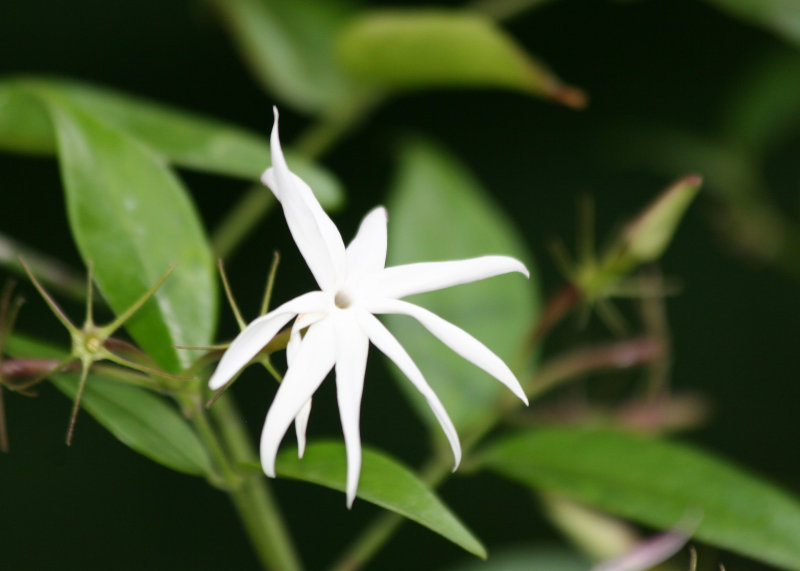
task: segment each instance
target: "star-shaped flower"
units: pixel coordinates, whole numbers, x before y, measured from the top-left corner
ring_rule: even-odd
[[[268,476],[274,477],[277,450],[290,424],[295,421],[301,457],[305,443],[305,432],[313,394],[331,370],[335,368],[338,405],[347,453],[347,506],[351,506],[356,493],[361,466],[360,409],[368,350],[370,341],[396,364],[426,399],[449,440],[455,459],[454,470],[460,462],[461,451],[457,433],[444,407],[406,351],[374,314],[406,314],[416,319],[435,336],[461,356],[496,378],[527,404],[526,396],[519,382],[505,363],[477,339],[426,309],[401,299],[406,296],[471,282],[510,272],[529,273],[524,265],[513,257],[488,256],[456,261],[414,263],[386,268],[387,232],[387,215],[384,207],[377,207],[366,215],[353,241],[346,247],[337,228],[321,207],[307,184],[289,170],[282,153],[278,132],[278,113],[275,109],[275,121],[271,137],[272,165],[261,178],[280,202],[291,233],[320,289],[296,297],[250,323],[233,341],[223,356],[209,382],[210,389],[220,389],[261,350],[287,323],[296,318],[287,347],[287,371],[267,414],[261,437],[260,453],[263,469]]]

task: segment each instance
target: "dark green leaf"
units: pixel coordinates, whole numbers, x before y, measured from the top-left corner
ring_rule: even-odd
[[[590,563],[584,558],[565,548],[544,545],[533,547],[524,547],[509,549],[493,550],[488,560],[483,562],[473,560],[453,567],[447,567],[445,571],[585,571],[590,567]]]
[[[205,448],[188,422],[174,406],[170,406],[165,400],[143,389],[108,379],[96,374],[89,374],[81,404],[96,420],[124,444],[147,457],[174,470],[194,475],[207,475],[210,470],[210,460]],[[22,357],[64,358],[63,353],[42,343],[14,336],[9,340],[7,349],[10,355]],[[76,375],[61,374],[51,377],[53,384],[69,397],[74,398],[77,391],[78,379]],[[69,408],[65,408],[64,425],[66,429]]]
[[[574,107],[584,107],[586,97],[578,90],[565,85],[541,64],[533,59],[503,30],[488,18],[476,12],[436,9],[414,10],[382,10],[365,13],[355,18],[343,31],[338,42],[338,53],[342,67],[365,84],[379,88],[401,89],[451,86],[496,87],[516,90],[549,98]]]
[[[117,314],[126,310],[175,263],[174,271],[150,301],[127,322],[126,327],[140,346],[163,368],[174,371],[191,362],[188,352],[176,350],[175,345],[208,345],[213,337],[217,311],[217,296],[214,266],[208,242],[195,209],[181,183],[156,155],[136,141],[93,117],[56,92],[44,92],[58,135],[60,164],[64,182],[69,220],[76,243],[85,261],[94,265],[95,279],[104,296]]]
[[[482,558],[486,558],[486,551],[479,541],[452,513],[430,489],[405,467],[383,454],[364,448],[358,497],[415,521],[450,540],[470,552]],[[338,490],[344,491],[346,486],[346,456],[344,444],[332,442],[310,444],[307,448],[302,459],[297,459],[297,450],[287,450],[278,455],[276,467],[277,473],[281,476],[307,481]]]
[[[82,83],[60,80],[28,79],[0,80],[0,147],[11,151],[50,154],[56,152],[56,140],[48,110],[36,95],[40,91],[55,93],[107,125],[142,143],[165,161],[183,167],[256,181],[269,164],[269,147],[265,138],[228,124],[153,102]],[[342,200],[341,185],[331,173],[289,151],[287,159],[293,170],[311,185],[324,207],[336,207]]]
[[[539,490],[560,494],[598,509],[660,528],[668,528],[695,514],[702,518],[695,535],[698,539],[789,569],[796,569],[800,558],[800,503],[786,493],[734,466],[694,447],[614,431],[570,428],[566,429],[546,429],[505,439],[489,447],[479,460],[484,466]]]
[[[777,52],[768,52],[754,62],[735,83],[733,91],[728,98],[729,103],[724,110],[723,127],[727,135],[726,140],[732,141],[749,151],[755,151],[755,157],[762,156],[772,146],[794,135],[800,122],[800,100],[797,96],[797,87],[800,83],[800,51],[787,52],[782,50]]]
[[[353,86],[336,65],[333,59],[334,37],[353,11],[349,2],[321,0],[213,0],[214,5],[223,17],[235,42],[254,75],[269,93],[274,93],[294,108],[310,112],[320,112],[342,104],[353,92]]]
[[[443,151],[428,144],[419,142],[409,144],[402,152],[399,171],[389,205],[389,265],[416,262],[467,258],[490,254],[510,255],[523,261],[532,273],[530,281],[520,274],[507,275],[409,298],[476,336],[513,368],[519,364],[522,346],[538,315],[539,295],[536,274],[523,242],[510,222],[463,167]],[[386,316],[389,327],[407,349],[445,405],[458,429],[466,428],[478,422],[508,390],[496,380],[457,355],[429,334],[420,324],[405,316]],[[426,419],[438,430],[438,425],[425,402],[400,372],[397,379]]]
[[[748,22],[765,28],[796,44],[800,43],[800,3],[795,0],[707,0],[712,4]]]

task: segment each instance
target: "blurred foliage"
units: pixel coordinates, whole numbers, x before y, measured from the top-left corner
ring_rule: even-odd
[[[514,368],[523,369],[531,363],[519,364],[526,335],[537,318],[539,303],[536,270],[524,245],[505,215],[497,209],[480,186],[454,158],[430,143],[417,141],[407,143],[400,152],[399,165],[388,206],[390,212],[388,265],[398,265],[415,261],[436,261],[495,254],[511,255],[525,262],[532,276],[527,282],[514,275],[503,276],[446,290],[417,295],[412,298],[417,303],[485,340],[489,347]],[[492,414],[493,406],[506,397],[507,388],[422,331],[421,326],[405,316],[391,315],[386,318],[392,331],[414,357],[448,411],[459,433],[468,433]],[[398,370],[398,383],[436,433],[438,425],[425,401]]]
[[[352,209],[342,214],[348,224],[376,202],[375,190],[389,186],[389,264],[503,253],[521,258],[532,272],[530,282],[510,275],[414,299],[481,338],[516,371],[535,403],[530,412],[520,412],[506,390],[401,317],[386,320],[440,395],[464,442],[464,470],[488,469],[543,494],[560,494],[577,502],[581,532],[601,539],[605,519],[579,516],[583,505],[664,530],[698,511],[697,540],[790,570],[800,562],[800,506],[790,494],[703,448],[634,433],[692,427],[705,417],[668,382],[673,346],[690,347],[709,325],[700,314],[672,334],[664,306],[665,280],[639,289],[640,304],[624,304],[620,314],[638,332],[597,346],[598,331],[583,318],[571,329],[560,321],[574,310],[597,301],[609,322],[617,319],[602,302],[647,281],[681,233],[689,204],[698,200],[727,246],[800,280],[800,236],[794,156],[800,119],[800,3],[790,0],[715,0],[669,4],[484,0],[433,8],[417,2],[395,7],[319,0],[205,0],[206,25],[226,32],[262,93],[255,94],[233,56],[219,56],[225,67],[206,64],[198,41],[188,47],[189,60],[199,62],[202,80],[225,88],[212,92],[168,65],[177,31],[145,61],[167,65],[166,79],[155,74],[146,82],[156,95],[175,77],[180,103],[170,105],[75,79],[54,79],[17,53],[0,84],[0,149],[23,155],[55,155],[60,166],[68,224],[81,260],[94,267],[97,283],[112,312],[122,312],[173,263],[176,271],[127,328],[132,340],[160,366],[182,374],[169,383],[94,367],[81,404],[108,432],[131,449],[175,471],[201,476],[231,497],[263,567],[299,569],[282,519],[254,462],[246,422],[260,423],[267,398],[240,382],[247,407],[243,420],[229,404],[205,412],[207,368],[217,359],[218,294],[212,259],[239,252],[238,281],[250,283],[278,242],[270,228],[285,229],[281,219],[260,224],[275,202],[262,187],[224,197],[222,175],[252,185],[269,162],[267,138],[230,123],[185,110],[195,98],[222,99],[218,113],[258,121],[276,99],[289,109],[290,164],[329,208],[343,203],[340,178],[348,180]],[[438,425],[429,422],[422,436],[393,422],[397,401],[374,370],[367,383],[383,433],[375,438],[403,445],[389,455],[365,447],[360,497],[389,511],[364,527],[333,569],[353,569],[372,558],[405,518],[416,521],[471,553],[485,557],[484,544],[524,542],[526,547],[500,554],[481,569],[585,569],[587,562],[570,550],[533,548],[547,532],[513,524],[513,518],[533,511],[517,487],[504,513],[501,490],[477,488],[463,494],[433,491],[449,476],[449,451],[438,445],[420,466],[424,438],[439,442]],[[604,164],[596,188],[620,193],[625,207],[598,191],[598,217],[612,210],[623,225],[596,256],[591,222],[584,220],[577,262],[561,259],[567,282],[548,302],[541,302],[540,280],[549,285],[548,265],[532,261],[541,249],[539,225],[570,234],[548,207],[576,188],[595,158]],[[78,272],[49,262],[67,239],[62,220],[30,215],[12,225],[15,203],[45,207],[43,183],[32,174],[29,200],[5,190],[10,238],[0,235],[0,262],[15,272],[19,252],[32,256],[52,283],[74,297]],[[1,317],[0,395],[33,396],[43,368],[57,389],[74,398],[78,384],[72,372],[48,369],[59,348],[12,334],[8,296]],[[290,521],[307,543],[302,550],[314,568],[354,535],[353,518],[325,508],[327,496],[279,483]],[[279,475],[342,490],[346,471],[342,445],[315,441],[300,460],[288,449],[279,456]],[[401,533],[399,547],[374,561],[375,568],[408,568],[410,560],[434,569],[451,557],[438,542],[423,554]],[[711,63],[703,69],[692,59],[701,34],[676,40],[688,13],[735,38],[716,55],[716,36],[702,44]],[[96,83],[135,85],[133,69],[120,60],[108,64],[92,38],[76,38],[75,45],[90,45]],[[219,561],[236,568],[256,564],[246,555],[236,564],[225,547],[239,531],[223,534],[219,507],[209,508],[206,544],[223,545]],[[392,130],[421,130],[442,133],[455,153],[415,136],[385,150]],[[602,44],[616,41],[630,54],[656,42],[624,65],[600,55]],[[704,353],[682,372],[727,359],[704,339]],[[278,290],[294,290],[305,278],[291,267],[279,273]],[[682,177],[637,214],[620,215],[646,203],[656,185]],[[776,405],[783,399],[760,377],[746,379]],[[165,566],[179,539],[173,530],[157,551]],[[545,507],[540,517],[570,536],[569,523]],[[8,457],[10,487],[32,485]],[[107,10],[84,8],[99,38]],[[54,251],[41,253],[26,243],[46,233]],[[734,319],[747,308],[725,307],[732,320],[719,326],[747,330]],[[732,15],[762,34],[724,19],[709,6]],[[618,370],[634,367],[645,371],[633,383]],[[4,27],[27,8],[8,5]],[[695,233],[680,255],[705,247]],[[543,60],[583,86],[565,85]],[[13,551],[21,535],[12,529],[10,567],[19,567]],[[7,447],[5,403],[0,397],[3,448]],[[12,504],[7,512],[14,521],[31,511]],[[221,565],[202,553],[193,567]],[[416,394],[408,391],[411,405],[429,419]],[[56,6],[50,6],[51,29],[61,29]],[[650,14],[676,14],[673,28]],[[586,141],[557,142],[574,133],[588,133]],[[534,186],[547,171],[555,188]],[[590,96],[598,102],[581,115],[565,115],[586,106]],[[398,171],[387,177],[382,167],[395,158]],[[610,370],[616,379],[594,382],[598,372]],[[219,39],[204,54],[227,52]],[[721,277],[715,288],[728,292],[732,280]],[[47,568],[35,552],[24,563]],[[453,514],[463,510],[473,518],[467,526]],[[624,543],[609,547],[614,557],[629,548]],[[318,161],[327,152],[336,174]],[[49,529],[37,541],[70,531]],[[182,515],[193,546],[199,538]],[[137,30],[136,50],[150,41]],[[43,33],[40,47],[60,44]],[[325,394],[314,407],[334,408]],[[179,177],[175,167],[204,173]],[[769,364],[786,356],[757,354]],[[660,110],[673,104],[681,119]],[[709,192],[697,199],[701,177]],[[494,172],[513,163],[519,172]],[[151,9],[134,3],[135,14]]]

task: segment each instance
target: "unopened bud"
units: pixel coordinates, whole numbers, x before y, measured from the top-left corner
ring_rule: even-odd
[[[674,234],[679,223],[698,191],[702,182],[701,176],[692,175],[679,180],[666,190],[637,217],[626,229],[623,234],[623,240],[625,247],[625,253],[640,263],[653,261],[657,259],[663,254]]]

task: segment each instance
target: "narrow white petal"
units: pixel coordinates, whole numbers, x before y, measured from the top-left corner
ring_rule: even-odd
[[[385,208],[377,207],[368,213],[363,220],[356,235],[346,249],[348,276],[366,274],[376,272],[384,269],[386,259],[387,243],[387,214]]]
[[[316,322],[324,318],[325,314],[317,313],[305,313],[298,316],[292,327],[289,341],[286,348],[286,354],[287,366],[291,368],[296,359],[297,353],[302,341],[301,331]],[[295,430],[298,443],[298,457],[303,458],[306,445],[306,436],[308,423],[312,406],[312,399],[309,399],[303,406],[295,419]]]
[[[335,316],[336,343],[336,362],[335,366],[336,376],[337,397],[347,457],[346,501],[349,509],[355,498],[359,480],[361,464],[360,411],[369,344],[369,339],[357,323],[351,311],[342,311]]]
[[[393,361],[425,398],[443,429],[452,449],[454,456],[454,470],[458,467],[461,457],[461,448],[456,430],[444,407],[415,364],[403,347],[391,333],[376,317],[364,310],[359,309],[355,311],[359,324],[375,346]]]
[[[303,457],[306,445],[306,436],[308,423],[312,407],[312,400],[310,397],[307,402],[303,405],[295,419],[295,430],[298,443],[298,457],[301,458]]]
[[[486,256],[470,259],[439,262],[425,262],[396,266],[387,268],[370,284],[376,296],[382,297],[399,298],[418,293],[437,290],[484,279],[511,272],[519,272],[529,277],[528,271],[520,261],[506,256]]]
[[[321,289],[326,290],[334,288],[344,276],[345,266],[345,247],[338,229],[322,208],[308,185],[299,177],[289,170],[282,151],[278,131],[278,112],[275,108],[275,120],[271,136],[271,152],[272,166],[262,176],[262,182],[270,188],[281,203],[288,226],[295,242]]]
[[[287,344],[286,351],[287,366],[291,367],[295,358],[302,339],[301,331],[326,317],[327,313],[319,312],[305,312],[299,315],[292,326],[290,334],[290,338]]]
[[[267,414],[261,437],[260,448],[261,462],[265,473],[271,477],[275,477],[275,459],[279,445],[289,426],[317,389],[333,366],[335,355],[335,340],[332,324],[326,319],[312,325],[308,330],[299,347],[293,366],[288,369]]]
[[[283,326],[299,313],[321,311],[327,308],[330,302],[328,296],[321,292],[309,292],[289,301],[251,322],[233,341],[225,352],[209,381],[209,387],[213,390],[221,388],[261,350],[278,332]]]
[[[508,388],[527,405],[528,401],[523,389],[514,374],[502,360],[482,343],[465,331],[428,310],[408,302],[400,300],[386,299],[388,300],[371,300],[365,308],[372,313],[385,314],[404,314],[415,318],[429,331],[451,349],[459,355],[496,378]]]
[[[292,327],[289,340],[286,347],[286,354],[287,368],[291,367],[296,358],[297,352],[300,346],[302,339],[300,332],[301,328],[298,328],[298,323],[299,319],[297,319]]]

